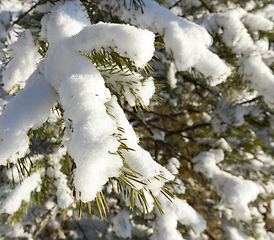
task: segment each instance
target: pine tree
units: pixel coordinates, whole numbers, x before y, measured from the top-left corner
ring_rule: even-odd
[[[0,92],[0,153],[1,180],[0,191],[0,234],[1,238],[58,239],[262,239],[274,239],[273,160],[273,81],[274,59],[273,36],[274,5],[269,1],[225,1],[197,0],[193,1],[113,0],[41,0],[34,3],[27,1],[1,2],[0,22],[2,81]]]

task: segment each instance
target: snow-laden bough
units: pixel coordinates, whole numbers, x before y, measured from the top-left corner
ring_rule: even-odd
[[[250,222],[252,218],[250,208],[249,210],[248,204],[256,199],[259,194],[264,192],[264,189],[260,185],[249,180],[244,179],[233,175],[220,169],[220,168],[216,165],[224,160],[224,154],[223,150],[219,149],[211,150],[207,152],[203,152],[198,155],[191,160],[194,165],[194,171],[202,173],[206,178],[211,179],[213,185],[215,186],[217,194],[223,199],[224,205],[233,209],[233,217],[236,219],[241,220],[246,222]]]
[[[124,6],[130,6],[131,2],[130,0],[124,0],[124,4],[119,4],[119,2],[115,0],[102,0],[98,2],[98,7],[104,10],[108,7],[112,12],[112,14],[117,16],[121,19],[132,23],[139,27],[148,29],[155,33],[162,33],[166,51],[173,56],[177,70],[180,71],[184,71],[192,67],[194,67],[206,77],[212,77],[211,85],[214,86],[226,80],[227,76],[230,75],[230,68],[215,54],[211,52],[208,48],[213,42],[212,38],[205,29],[194,23],[188,21],[175,15],[165,7],[159,5],[156,1],[148,0],[142,0],[143,4],[144,4],[143,11],[129,8]]]
[[[136,151],[123,153],[131,167],[143,176],[144,181],[162,174],[166,180],[162,180],[155,188],[152,184],[146,187],[154,193],[159,193],[161,187],[165,181],[174,179],[172,175],[163,167],[155,162],[147,151],[138,146],[138,138],[126,119],[124,114],[116,99],[105,85],[105,81],[101,74],[84,54],[94,51],[113,49],[119,54],[130,59],[134,62],[136,67],[143,68],[152,57],[154,52],[154,34],[147,30],[143,30],[129,25],[102,23],[91,25],[84,9],[79,0],[56,3],[51,12],[42,19],[42,34],[50,44],[45,59],[40,61],[37,68],[27,80],[25,88],[18,93],[14,99],[10,101],[5,110],[0,117],[0,164],[5,164],[7,159],[11,162],[16,162],[16,158],[23,157],[28,151],[29,142],[27,134],[30,128],[34,129],[39,127],[49,116],[51,109],[57,101],[61,104],[64,110],[64,120],[67,127],[62,143],[66,147],[67,151],[74,160],[76,165],[74,172],[74,181],[76,192],[76,199],[86,202],[93,200],[110,177],[118,177],[123,166],[123,162],[120,156],[116,154],[120,145],[119,139],[114,135],[119,127],[123,127],[128,146]],[[146,87],[146,82],[142,82],[143,88],[149,88],[148,93],[152,96],[155,88],[150,78]],[[135,76],[134,80],[142,81]],[[111,105],[110,110],[105,106]],[[149,103],[148,98],[145,103]]]
[[[273,31],[274,27],[273,21],[267,19],[255,14],[249,13],[243,8],[238,8],[234,9],[230,9],[224,12],[211,14],[208,18],[204,20],[203,24],[205,28],[215,33],[217,33],[219,29],[222,29],[222,40],[227,47],[231,48],[232,52],[240,57],[237,63],[239,67],[239,73],[247,80],[251,81],[251,85],[259,94],[263,96],[266,103],[273,107],[274,100],[273,96],[274,80],[274,75],[272,70],[265,64],[263,57],[269,55],[267,54],[273,55],[272,50],[261,50],[252,38],[248,31],[254,32],[255,31]]]

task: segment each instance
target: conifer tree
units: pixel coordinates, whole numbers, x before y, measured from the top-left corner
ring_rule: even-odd
[[[157,0],[52,0],[24,1],[0,1],[1,75],[0,110],[0,239],[155,239],[172,240],[185,239],[274,240],[273,134],[274,72],[274,4],[269,0],[256,1],[240,0],[221,1],[205,0]]]

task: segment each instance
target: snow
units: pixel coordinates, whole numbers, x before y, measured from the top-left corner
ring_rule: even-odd
[[[1,142],[0,147],[0,164],[5,165],[8,158],[10,162],[16,162],[17,158],[23,157],[28,152],[29,144],[29,140],[27,134],[30,128],[34,129],[40,126],[49,116],[51,109],[57,98],[56,94],[52,88],[47,83],[42,75],[36,70],[30,77],[23,91],[20,91],[7,105],[4,112],[0,116],[0,138]]]
[[[195,163],[194,167],[194,171],[203,173],[204,174],[206,178],[211,178],[219,171],[219,167],[216,164],[223,160],[224,158],[224,154],[222,150],[218,149],[219,150],[211,150],[208,152],[203,152],[198,155],[191,160],[194,164]]]
[[[233,175],[220,169],[216,164],[221,162],[224,158],[224,154],[222,150],[219,149],[215,150],[209,150],[211,151],[201,153],[197,156],[191,160],[194,164],[194,171],[202,173],[206,178],[211,179],[213,185],[215,186],[217,194],[221,197],[225,205],[233,209],[233,216],[235,219],[242,220],[246,222],[250,222],[252,218],[250,209],[248,208],[248,204],[256,199],[259,194],[264,192],[263,188],[258,184],[252,181],[241,178]]]
[[[184,225],[189,226],[196,232],[200,232],[204,231],[206,227],[206,223],[202,216],[198,213],[184,200],[176,198],[171,202],[163,196],[159,196],[159,201],[161,202],[161,206],[165,214],[164,217],[160,215],[159,211],[156,212],[157,216],[156,225],[155,230],[152,236],[152,239],[163,240],[175,240],[184,239],[176,228],[177,228],[177,221]]]
[[[225,80],[230,73],[230,69],[219,57],[208,50],[208,48],[212,43],[212,37],[201,27],[182,18],[179,18],[164,7],[159,5],[157,2],[148,0],[143,1],[145,8],[143,9],[144,15],[141,10],[137,11],[133,9],[124,9],[116,0],[106,1],[100,1],[99,7],[103,9],[108,5],[113,10],[113,14],[119,16],[122,20],[131,22],[141,28],[149,29],[155,33],[163,33],[163,37],[165,45],[165,49],[174,57],[176,67],[180,72],[189,69],[190,67],[194,67],[201,72],[207,77],[212,77],[212,81],[209,83],[213,86]],[[128,0],[124,3],[129,6],[130,0]]]
[[[150,227],[144,226],[146,225],[138,224],[134,224],[134,222],[132,222],[132,235],[140,239],[145,239],[152,235],[153,231],[154,230]]]
[[[31,4],[31,0],[26,0],[28,1],[1,1],[0,4],[0,51],[0,56],[1,60],[2,58],[6,52],[6,48],[5,47],[6,43],[11,43],[17,40],[17,33],[22,31],[22,30],[17,24],[11,25],[10,22],[11,21],[15,22],[18,18],[19,14],[26,11],[30,8]]]
[[[90,25],[87,14],[82,5],[79,1],[71,1],[64,3],[60,2],[56,3],[55,7],[52,10],[49,18],[47,14],[44,21],[42,19],[42,29],[47,32],[46,38],[50,44],[55,44],[78,33],[86,26]]]
[[[35,190],[41,182],[41,176],[43,173],[42,169],[39,171],[31,174],[29,177],[25,178],[22,184],[15,187],[9,195],[2,203],[0,206],[0,213],[5,213],[12,214],[18,210],[21,205],[22,201],[29,202],[30,200],[30,196],[31,192]]]
[[[94,25],[84,28],[79,35],[72,37],[71,42],[72,48],[83,53],[89,53],[93,50],[100,50],[104,48],[112,47],[115,51],[121,55],[129,58],[134,61],[137,67],[144,68],[147,62],[152,58],[154,51],[154,34],[146,29],[139,29],[135,27],[131,26],[127,24],[112,24],[100,22]],[[107,38],[105,37],[107,34]]]
[[[25,82],[34,71],[37,65],[40,60],[40,56],[38,52],[38,47],[34,45],[32,36],[30,30],[26,30],[19,38],[18,41],[11,45],[14,53],[11,61],[5,71],[2,72],[3,76],[2,81],[4,84],[4,89],[7,91],[11,89],[15,84],[19,84],[21,89],[25,87]]]
[[[212,119],[211,121],[214,131],[219,134],[225,131],[229,125],[233,125],[233,126],[237,127],[242,125],[244,121],[244,115],[246,114],[245,109],[243,106],[239,105],[235,105],[224,100],[221,100],[218,105],[214,111],[212,115]]]
[[[118,127],[124,127],[127,144],[133,151],[121,150],[128,164],[136,171],[143,175],[142,180],[148,183],[148,188],[157,196],[166,180],[161,180],[153,187],[154,177],[161,174],[169,180],[174,178],[167,170],[153,160],[149,153],[140,147],[135,133],[126,118],[115,97],[111,97],[110,91],[105,85],[105,80],[89,59],[81,54],[107,49],[114,49],[117,53],[129,58],[141,69],[152,58],[154,51],[154,34],[150,31],[123,24],[98,23],[91,25],[80,1],[76,0],[56,4],[50,13],[42,19],[42,33],[40,37],[49,42],[49,47],[45,59],[38,64],[37,68],[26,82],[26,86],[7,106],[0,118],[0,137],[2,141],[0,147],[1,152],[0,156],[1,164],[5,164],[6,159],[10,158],[10,162],[15,162],[17,157],[23,157],[28,150],[28,141],[27,132],[30,128],[37,129],[50,115],[50,110],[58,100],[65,111],[64,117],[66,128],[65,135],[62,142],[70,156],[74,159],[76,166],[74,170],[74,182],[76,190],[76,199],[85,202],[92,201],[110,177],[119,177],[123,162],[117,152],[120,145]],[[142,104],[147,105],[155,90],[153,79],[149,78],[144,81],[140,75],[133,73],[125,81],[124,86],[135,81],[133,89],[138,93],[134,100],[129,85],[122,93],[132,106],[142,98]],[[55,182],[58,187],[58,204],[62,207],[67,207],[71,202],[68,196],[62,199],[63,195],[69,194],[69,190],[63,189],[66,180],[62,174],[57,172],[59,168],[58,163],[54,163],[55,167],[46,171],[49,176],[57,178]],[[31,43],[30,35],[28,41],[22,42],[19,38],[18,45],[23,49]],[[109,76],[108,81],[115,84],[118,80]],[[11,72],[14,67],[10,65]],[[139,189],[144,187],[140,184]]]
[[[238,229],[232,226],[227,226],[223,229],[225,230],[225,235],[228,239],[243,240],[256,240],[252,237],[250,237],[248,236]]]
[[[130,221],[130,212],[126,210],[122,210],[112,219],[113,225],[113,229],[112,229],[116,234],[118,237],[127,238],[131,238],[131,231],[132,227]]]
[[[197,0],[185,0],[182,2],[186,3],[184,4],[188,6],[187,7],[191,8],[192,7],[197,7],[201,6],[202,2],[201,4],[201,1]]]
[[[60,161],[62,158],[66,153],[66,148],[62,147],[64,148],[60,148],[53,153],[48,155],[50,167],[48,167],[46,172],[48,177],[52,178],[54,177],[55,178],[54,185],[55,185],[57,189],[56,193],[58,206],[61,208],[66,208],[73,204],[74,200],[72,191],[68,186],[67,182],[67,178],[65,174],[61,172],[61,165]]]
[[[228,102],[227,101],[222,99],[218,104],[216,108],[212,114],[212,118],[211,123],[214,130],[217,134],[221,134],[221,133],[226,131],[226,129],[230,126],[237,127],[241,126],[244,122],[244,117],[250,115],[256,117],[258,117],[262,112],[260,105],[249,105],[245,106],[238,103]]]
[[[172,159],[171,157],[168,161],[167,168],[172,174],[179,174],[179,170],[178,170],[180,167],[180,163],[178,159],[173,157]]]
[[[1,229],[1,234],[3,234],[3,236],[7,236],[11,238],[22,238],[30,240],[32,240],[32,234],[25,232],[23,226],[19,223],[12,225],[11,230],[9,228]],[[2,239],[6,239],[6,237],[4,238],[0,238]]]
[[[153,198],[149,192],[145,190],[144,192],[143,190],[143,193],[146,199],[147,203],[147,208],[145,210],[146,211],[145,213],[144,211],[143,206],[139,200],[140,199],[136,199],[135,201],[135,205],[143,214],[147,214],[146,213],[147,212],[150,213],[154,210],[155,204],[155,202]],[[130,205],[130,201],[128,198],[127,204],[128,206]]]
[[[271,200],[270,203],[270,212],[273,217],[274,217],[274,200]]]
[[[124,96],[129,105],[133,107],[139,103],[141,103],[141,105],[148,106],[153,95],[155,91],[154,81],[152,77],[144,78],[143,76],[137,73],[133,72],[132,73],[125,67],[123,67],[123,71],[116,66],[115,66],[110,69],[100,69],[102,75],[105,79],[106,83],[116,92],[121,96]],[[139,92],[136,96],[135,92]]]
[[[236,54],[241,54],[242,56],[238,61],[239,73],[244,76],[244,79],[251,81],[252,87],[264,97],[267,104],[272,105],[274,102],[272,91],[274,84],[274,75],[270,68],[263,62],[262,55],[264,55],[256,45],[252,39],[244,23],[248,26],[253,26],[248,30],[252,31],[256,31],[260,30],[265,31],[273,29],[273,22],[258,15],[247,13],[247,11],[242,8],[235,8],[237,9],[227,10],[222,13],[215,13],[208,17],[203,23],[205,28],[216,33],[221,27],[223,32],[222,37],[222,41]]]
[[[175,75],[177,71],[176,72],[176,67],[174,63],[170,61],[168,61],[166,62],[167,70],[167,79],[169,84],[172,89],[176,87],[177,81],[177,80]]]
[[[247,13],[244,19],[243,23],[248,26],[249,29],[254,32],[255,31],[261,30],[264,31],[269,31],[273,29],[273,22],[269,20],[262,16],[254,14],[248,13]]]
[[[102,0],[99,4],[100,9],[110,5],[114,14],[140,28],[127,24],[98,23],[91,25],[87,13],[79,0],[39,6],[38,10],[46,14],[42,20],[42,30],[39,36],[40,40],[48,41],[49,47],[45,59],[40,61],[37,47],[29,30],[25,31],[12,46],[14,52],[11,60],[3,74],[4,89],[9,90],[17,83],[22,90],[5,107],[6,101],[0,102],[0,164],[5,166],[7,158],[12,163],[16,163],[17,158],[24,157],[29,150],[29,140],[27,134],[30,128],[35,129],[48,119],[54,121],[50,110],[57,102],[61,104],[64,110],[65,135],[62,140],[63,147],[48,155],[48,165],[45,176],[51,178],[56,188],[58,208],[69,208],[73,203],[73,194],[67,183],[66,175],[62,173],[60,159],[68,152],[76,164],[73,174],[77,200],[85,202],[92,201],[111,177],[119,177],[121,170],[128,170],[125,166],[125,162],[140,175],[138,180],[143,181],[146,185],[134,183],[137,190],[143,190],[149,206],[148,211],[155,209],[157,217],[155,229],[134,225],[129,211],[123,209],[114,217],[112,230],[121,238],[131,238],[134,231],[139,231],[138,234],[152,234],[152,239],[184,239],[177,229],[178,222],[191,228],[191,239],[205,239],[199,234],[206,229],[206,221],[186,201],[175,198],[172,203],[159,193],[166,182],[173,180],[181,185],[173,188],[175,194],[184,194],[186,188],[182,180],[172,174],[179,174],[180,162],[177,158],[170,158],[165,168],[158,164],[149,153],[140,146],[138,138],[117,100],[116,94],[124,98],[131,107],[137,104],[148,106],[155,90],[153,77],[145,77],[138,72],[132,72],[123,65],[122,70],[112,64],[107,68],[93,64],[91,60],[85,56],[94,51],[114,51],[133,62],[136,68],[144,68],[153,55],[154,50],[155,33],[162,33],[166,49],[170,57],[160,56],[161,64],[165,66],[167,79],[171,89],[176,87],[177,83],[176,73],[194,67],[206,76],[213,79],[210,83],[213,87],[225,80],[231,70],[219,57],[208,49],[212,44],[212,39],[205,29],[189,21],[178,17],[154,1],[145,0],[144,15],[141,11],[129,10],[114,0]],[[269,105],[273,104],[273,73],[269,67],[274,61],[273,51],[268,50],[268,40],[254,41],[250,35],[250,31],[256,35],[258,31],[272,31],[274,22],[269,20],[273,15],[273,4],[261,14],[248,13],[246,9],[240,8],[219,13],[210,14],[203,24],[210,32],[221,34],[223,42],[237,55],[239,71],[266,100]],[[225,217],[250,223],[254,215],[259,220],[256,224],[256,230],[264,240],[274,235],[265,231],[262,213],[266,213],[266,206],[259,205],[260,212],[249,204],[265,191],[259,184],[222,170],[225,157],[224,151],[232,152],[232,145],[239,139],[231,137],[229,143],[223,137],[218,140],[208,139],[194,139],[222,149],[216,149],[201,153],[191,160],[197,173],[201,173],[211,182],[221,199],[221,204],[230,215]],[[228,126],[238,127],[243,125],[245,115],[260,116],[260,109],[253,106],[241,105],[241,100],[235,102],[221,101],[211,116],[206,112],[201,112],[204,120],[211,123],[215,133],[222,134]],[[0,204],[0,213],[12,214],[17,211],[23,201],[28,202],[32,191],[39,192],[43,170],[38,171],[25,178],[22,184],[15,187],[7,198]],[[256,149],[256,155],[243,153],[243,160],[249,159],[253,170],[267,172],[273,165],[272,157]],[[225,229],[226,238],[252,240],[242,230],[228,225]],[[9,21],[9,13],[3,11],[0,17],[0,37],[5,40],[10,30],[6,26]],[[159,198],[165,216],[160,217],[149,191]],[[152,140],[165,140],[165,134],[161,131],[153,134]],[[184,0],[183,3],[196,7],[201,5],[201,1]],[[196,123],[186,111],[185,117],[188,127]],[[10,179],[15,176],[15,182],[20,181],[18,176],[9,170],[4,173]],[[48,201],[45,207],[49,210],[57,205],[52,201]],[[13,227],[21,235],[25,234],[20,224]],[[180,104],[176,99],[170,97],[169,101],[175,107]],[[268,183],[266,189],[273,192],[273,183]],[[271,215],[273,215],[274,202],[270,201]],[[117,199],[107,199],[107,201],[116,204]],[[141,204],[137,201],[135,205],[142,210]],[[125,160],[116,153],[119,149]],[[122,142],[128,149],[120,149]],[[74,213],[70,210],[67,215],[71,217]],[[126,5],[130,5],[130,0],[125,0]],[[174,8],[174,12],[181,13]]]
[[[127,120],[125,115],[123,111],[119,105],[115,96],[112,96],[111,101],[108,103],[113,107],[109,109],[109,113],[116,119],[117,126],[123,129],[122,133],[116,132],[122,135],[122,139],[127,139],[123,141],[128,147],[135,150],[123,150],[121,151],[127,162],[131,167],[133,169],[138,173],[143,176],[138,178],[146,183],[147,183],[146,188],[152,191],[152,193],[156,196],[158,195],[165,181],[162,177],[160,180],[156,180],[154,177],[159,175],[163,175],[167,180],[173,180],[174,176],[165,168],[160,165],[153,160],[149,153],[142,148],[138,144],[138,139],[132,127]],[[136,183],[135,185],[137,189],[144,187],[140,184]]]
[[[267,19],[272,20],[274,19],[274,4],[267,4],[265,7],[260,10],[256,11],[255,14],[259,16],[264,17]]]

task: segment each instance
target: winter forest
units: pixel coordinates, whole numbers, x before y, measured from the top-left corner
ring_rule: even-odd
[[[86,239],[213,240],[274,240],[274,5],[273,0],[65,0],[1,0],[0,5],[0,209],[0,239]]]

